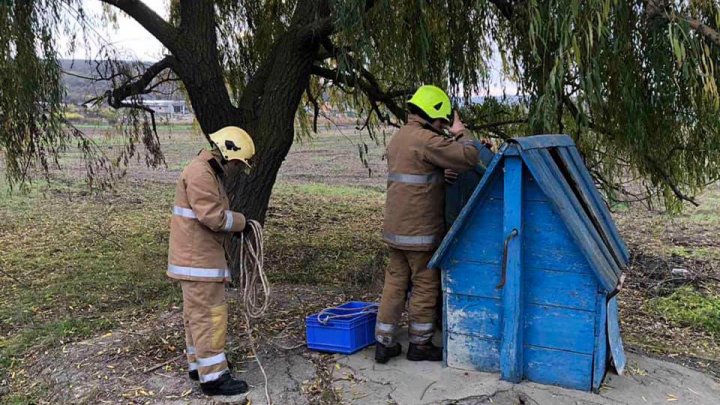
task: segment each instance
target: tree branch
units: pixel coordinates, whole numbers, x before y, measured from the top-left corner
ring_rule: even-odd
[[[179,46],[179,31],[167,21],[162,18],[143,2],[139,0],[100,0],[103,2],[113,6],[123,11],[139,23],[152,35],[157,39],[169,50],[174,54]]]
[[[380,88],[379,84],[372,74],[366,71],[362,73],[362,78],[358,78],[348,74],[342,73],[336,69],[330,69],[314,65],[312,68],[311,73],[315,75],[326,79],[360,89],[370,99],[371,103],[375,103],[379,102],[385,105],[391,113],[402,121],[406,121],[406,112],[404,108],[396,103],[395,99],[391,97]],[[411,91],[401,92],[394,91],[392,95],[403,94],[411,94]],[[389,119],[386,117],[380,116],[384,121]]]
[[[171,67],[172,61],[174,60],[172,56],[166,56],[166,57],[147,68],[145,71],[137,80],[129,82],[117,88],[110,90],[106,93],[109,105],[115,108],[124,107],[123,102],[126,98],[142,94],[146,94],[151,91],[153,87],[147,89],[148,85],[150,85],[156,76],[166,69]]]
[[[646,4],[646,15],[650,18],[660,17],[671,23],[675,23],[682,21],[686,22],[694,31],[712,41],[715,45],[720,46],[720,33],[716,30],[701,22],[700,20],[687,15],[680,14],[672,10],[672,6],[670,3],[660,0],[648,0]]]

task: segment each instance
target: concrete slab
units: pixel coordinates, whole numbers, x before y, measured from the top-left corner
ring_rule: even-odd
[[[528,404],[547,405],[570,404],[586,405],[595,404],[664,404],[671,403],[695,405],[705,405],[720,404],[720,384],[711,377],[675,364],[630,354],[628,358],[629,365],[625,376],[609,374],[599,394],[595,394],[526,382],[516,385],[500,380],[498,374],[465,371],[442,367],[441,363],[419,362],[409,362],[403,356],[392,360],[384,365],[374,364],[374,348],[369,348],[350,356],[338,357],[333,376],[333,387],[340,392],[344,403],[353,404],[389,404],[408,405],[431,404]],[[407,349],[407,342],[403,342],[403,349]]]

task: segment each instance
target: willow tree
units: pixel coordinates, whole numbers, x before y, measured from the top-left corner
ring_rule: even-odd
[[[296,136],[296,122],[313,129],[321,103],[330,100],[335,106],[361,112],[360,126],[371,131],[379,125],[397,125],[405,119],[404,100],[419,83],[437,83],[463,99],[488,89],[492,62],[500,59],[504,75],[519,84],[522,106],[484,105],[466,109],[474,127],[502,137],[541,133],[569,133],[575,138],[600,185],[615,199],[627,177],[639,177],[649,192],[660,193],[670,205],[689,199],[720,174],[720,122],[716,64],[720,49],[720,5],[711,0],[454,0],[438,1],[384,0],[172,0],[169,5],[169,18],[163,18],[139,0],[103,0],[106,20],[121,12],[134,19],[163,44],[166,56],[153,64],[141,64],[100,75],[108,84],[102,99],[114,108],[137,111],[126,134],[130,153],[138,140],[150,147],[148,156],[160,162],[151,111],[140,98],[164,80],[179,80],[205,135],[229,124],[245,127],[257,143],[257,166],[251,174],[233,173],[227,179],[234,208],[263,220],[276,175]],[[85,36],[93,36],[93,21],[83,13],[81,0],[28,0],[0,2],[0,140],[11,179],[18,180],[35,164],[46,168],[71,140],[84,138],[64,125],[56,44],[77,37],[67,33],[82,28]],[[81,140],[81,146],[91,155],[91,144]],[[84,46],[85,40],[75,39],[74,46]]]

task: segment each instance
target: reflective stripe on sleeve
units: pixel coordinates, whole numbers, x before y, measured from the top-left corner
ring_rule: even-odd
[[[234,220],[233,216],[233,212],[229,210],[225,210],[226,218],[226,222],[224,228],[225,232],[230,231],[233,225]]]
[[[194,371],[198,369],[198,366],[196,362],[190,362],[188,366],[188,371]]]
[[[208,367],[214,365],[219,364],[227,360],[224,353],[221,353],[214,356],[207,358],[197,358],[197,360],[196,361],[199,367]]]
[[[388,182],[396,182],[408,184],[414,184],[418,185],[425,184],[438,183],[443,181],[443,177],[439,173],[421,174],[423,175],[413,174],[406,174],[400,173],[392,172],[388,174]]]
[[[196,215],[192,209],[176,206],[174,206],[172,211],[174,215],[177,215],[186,218],[193,219],[197,219]]]
[[[230,274],[229,270],[226,268],[218,269],[220,268],[207,268],[187,267],[168,264],[168,272],[173,275],[189,277],[217,278],[220,279],[229,278]]]
[[[192,355],[196,354],[196,350],[194,346],[189,346],[186,348],[187,354]]]
[[[384,240],[395,244],[402,245],[430,245],[435,244],[438,238],[434,235],[408,236],[410,235],[398,235],[386,232],[384,232],[383,235]]]

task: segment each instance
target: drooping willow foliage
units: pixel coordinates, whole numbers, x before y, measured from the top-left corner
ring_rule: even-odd
[[[491,84],[491,68],[500,62],[503,77],[518,84],[521,97],[506,105],[491,98],[483,105],[465,107],[464,113],[471,126],[499,138],[544,133],[568,133],[576,140],[594,176],[612,200],[646,200],[649,195],[660,195],[669,208],[677,208],[720,176],[720,100],[716,67],[720,50],[720,3],[716,0],[456,0],[434,1],[402,0],[307,0],[316,5],[318,33],[330,22],[330,34],[323,34],[316,54],[310,82],[301,105],[277,107],[296,109],[301,126],[296,135],[309,134],[323,103],[362,113],[358,126],[370,130],[371,137],[378,125],[399,123],[404,117],[403,100],[422,82],[444,86],[460,100],[485,93]],[[33,165],[47,166],[69,139],[61,118],[62,100],[55,43],[69,25],[92,26],[93,20],[76,17],[83,4],[80,0],[30,0],[21,2],[0,2],[0,119],[3,129],[0,139],[10,179],[18,180]],[[257,76],[273,73],[262,66],[294,32],[315,27],[299,26],[298,10],[307,4],[296,0],[217,0],[214,9],[218,53],[231,101],[238,104]],[[182,0],[170,1],[170,25],[180,27]],[[109,21],[122,0],[106,1]]]

